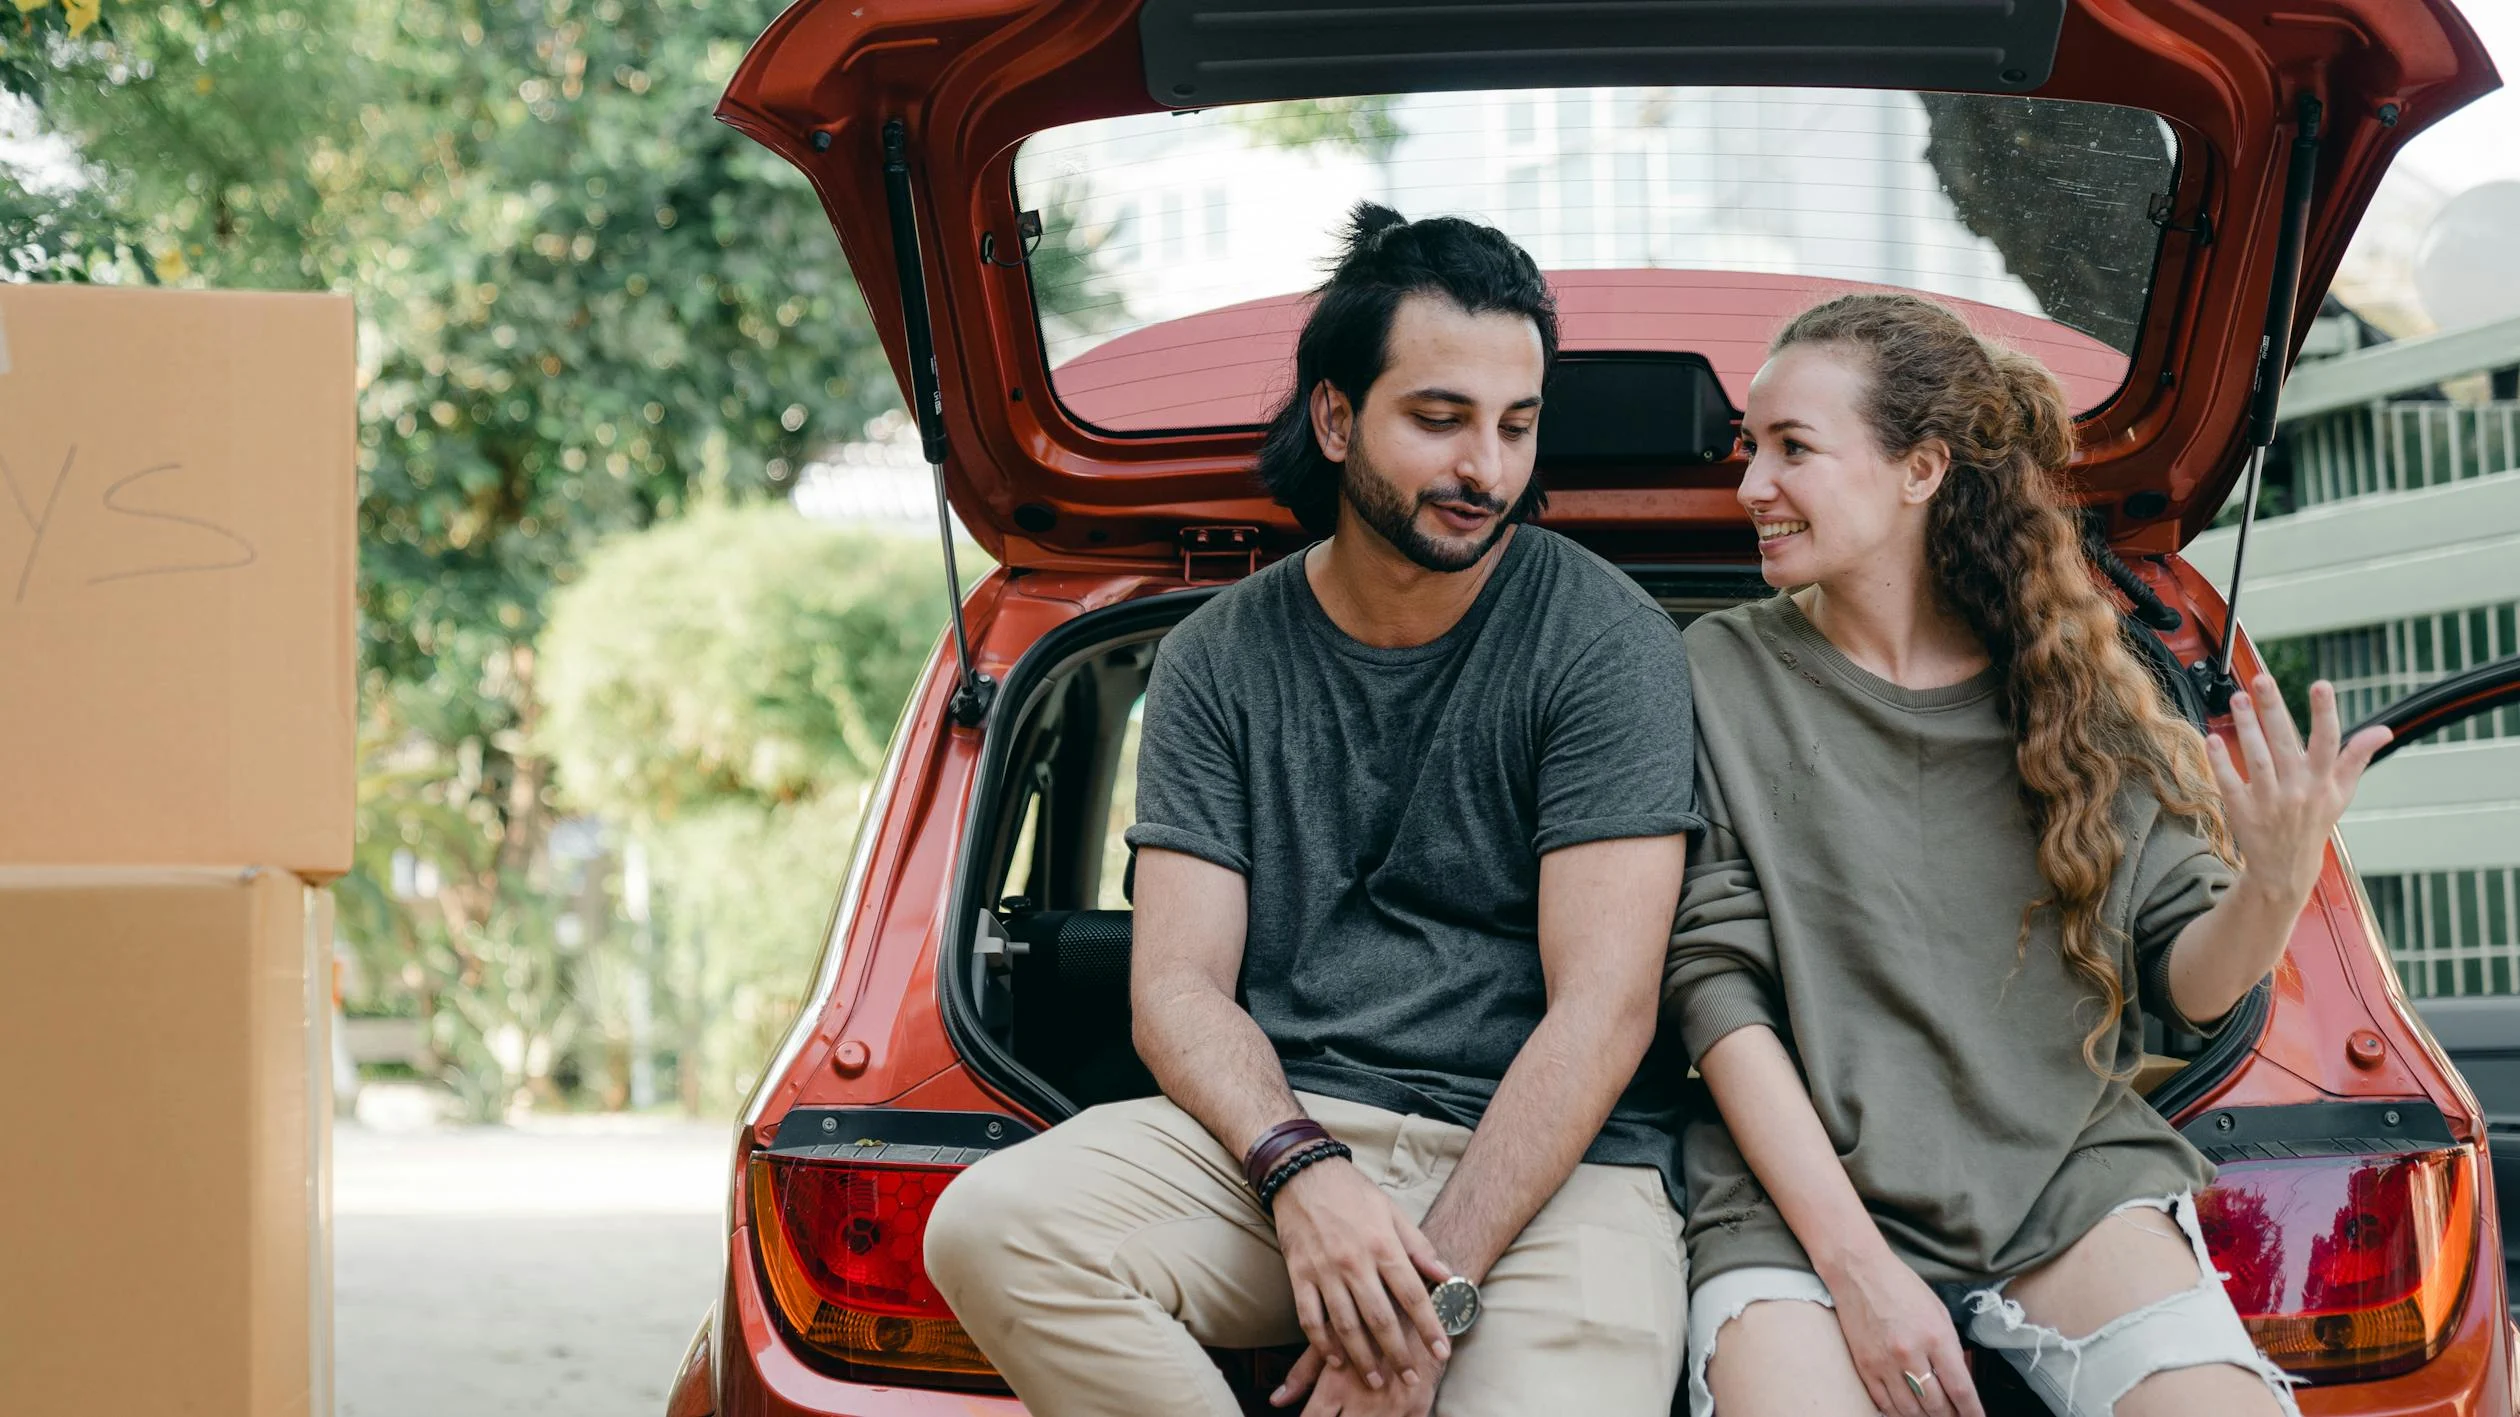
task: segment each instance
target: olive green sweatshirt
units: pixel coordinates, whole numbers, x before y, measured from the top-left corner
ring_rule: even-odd
[[[1892,1249],[1930,1282],[1982,1281],[2019,1274],[2056,1256],[2122,1202],[2202,1187],[2213,1168],[2125,1083],[2094,1073],[2080,1046],[2102,1005],[2061,959],[2056,912],[2041,910],[2022,948],[2023,909],[2046,893],[1994,671],[1942,689],[1907,690],[1859,668],[1782,595],[1701,618],[1683,636],[1696,693],[1701,804],[1711,824],[1692,850],[1665,975],[1664,1008],[1693,1061],[1736,1028],[1769,1025],[1797,1060],[1817,1113],[1853,1183]],[[2201,839],[2138,788],[2121,796],[2116,812],[2128,849],[2107,893],[2104,919],[2116,932],[2121,977],[2136,983],[2115,1035],[2115,1067],[2129,1074],[2142,1054],[2142,1007],[2191,1032],[2168,1000],[2166,962],[2177,933],[2229,887],[2230,873]],[[1811,1264],[1711,1108],[1684,1136],[1692,1284],[1742,1266]]]

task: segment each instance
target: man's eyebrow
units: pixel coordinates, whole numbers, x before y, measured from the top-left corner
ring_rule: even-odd
[[[1414,389],[1402,397],[1469,406],[1475,406],[1479,401],[1471,395],[1438,387]],[[1536,409],[1542,406],[1543,398],[1535,393],[1508,405],[1508,410]]]

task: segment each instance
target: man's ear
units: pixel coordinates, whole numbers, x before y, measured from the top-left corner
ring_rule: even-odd
[[[1344,463],[1353,433],[1354,411],[1349,399],[1328,380],[1323,379],[1316,384],[1309,398],[1309,410],[1314,436],[1323,456],[1330,461]]]
[[[1932,439],[1918,445],[1907,457],[1902,486],[1902,500],[1908,504],[1920,506],[1931,500],[1947,475],[1951,462],[1949,446],[1939,439]]]

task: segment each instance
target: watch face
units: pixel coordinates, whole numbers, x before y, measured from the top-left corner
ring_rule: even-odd
[[[1480,1311],[1480,1300],[1477,1288],[1467,1279],[1457,1276],[1441,1282],[1431,1292],[1431,1299],[1439,1321],[1447,1335],[1457,1337],[1466,1332],[1478,1318]]]

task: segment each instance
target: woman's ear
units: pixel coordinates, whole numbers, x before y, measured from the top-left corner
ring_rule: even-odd
[[[1937,438],[1920,443],[1907,457],[1902,484],[1902,499],[1907,505],[1920,506],[1930,501],[1947,475],[1950,465],[1950,451],[1947,444]]]
[[[1353,429],[1354,412],[1350,400],[1324,378],[1316,384],[1309,399],[1309,409],[1314,436],[1323,456],[1329,461],[1342,463],[1346,460]]]

